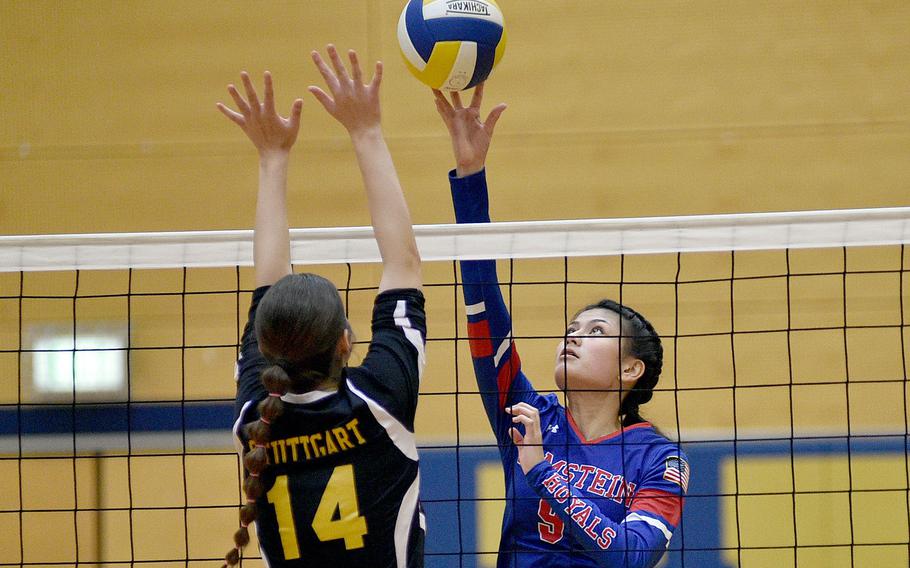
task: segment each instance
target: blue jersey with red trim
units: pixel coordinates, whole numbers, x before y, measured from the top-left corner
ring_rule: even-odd
[[[511,319],[499,288],[495,260],[461,261],[471,354],[484,406],[498,443],[505,476],[506,502],[497,566],[595,566],[642,568],[655,566],[667,548],[680,518],[689,476],[688,460],[678,445],[661,436],[649,423],[639,423],[599,439],[586,440],[555,394],[540,395],[522,372],[520,359],[511,336]],[[508,433],[513,421],[503,408],[524,401],[539,410],[546,459],[524,474],[518,462],[518,452]],[[457,223],[490,222],[485,171],[462,178],[450,177]]]

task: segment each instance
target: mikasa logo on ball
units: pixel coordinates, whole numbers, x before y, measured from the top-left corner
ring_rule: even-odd
[[[475,15],[490,16],[489,6],[485,2],[479,1],[451,0],[446,1],[446,13],[455,13]]]

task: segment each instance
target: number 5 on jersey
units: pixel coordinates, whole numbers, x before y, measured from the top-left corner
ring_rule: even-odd
[[[317,537],[323,542],[332,540],[343,539],[347,550],[352,550],[364,547],[363,536],[367,534],[366,518],[360,517],[352,464],[335,467],[329,479],[312,521],[311,525]],[[300,551],[293,516],[287,475],[277,477],[274,485],[267,494],[268,500],[275,507],[281,541],[285,559],[290,560],[300,558]],[[337,509],[339,518],[333,518]]]
[[[538,528],[539,536],[541,540],[550,544],[554,544],[558,542],[563,538],[564,532],[564,522],[553,510],[549,504],[544,498],[539,500],[538,516],[541,522],[538,523]]]

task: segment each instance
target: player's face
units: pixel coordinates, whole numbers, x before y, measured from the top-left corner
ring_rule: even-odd
[[[576,390],[618,390],[621,367],[620,324],[620,316],[611,310],[598,308],[581,312],[566,328],[566,338],[558,345],[555,369],[555,381],[559,389]]]

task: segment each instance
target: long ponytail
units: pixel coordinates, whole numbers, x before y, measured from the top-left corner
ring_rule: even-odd
[[[261,379],[270,395],[258,403],[259,420],[246,425],[245,432],[253,447],[244,453],[243,462],[246,475],[242,484],[246,501],[240,510],[240,526],[234,534],[235,547],[228,552],[225,558],[227,567],[239,564],[241,551],[250,542],[249,527],[258,517],[257,501],[265,491],[260,477],[268,464],[267,446],[271,439],[271,423],[284,413],[284,404],[280,397],[288,392],[291,382],[287,373],[281,366],[272,364],[261,373]]]

